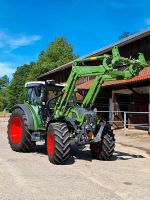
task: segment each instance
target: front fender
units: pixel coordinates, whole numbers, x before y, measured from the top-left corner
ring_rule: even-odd
[[[15,105],[11,110],[11,113],[14,109],[19,108],[22,110],[23,110],[24,114],[25,113],[27,121],[28,129],[30,130],[34,130],[35,129],[34,126],[34,122],[31,111],[29,110],[25,104],[17,104],[19,105]]]

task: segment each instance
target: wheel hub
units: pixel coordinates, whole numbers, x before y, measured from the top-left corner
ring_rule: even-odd
[[[23,127],[21,119],[18,117],[14,117],[11,122],[10,127],[10,135],[11,141],[15,144],[19,143],[21,139],[23,131]]]
[[[47,140],[48,146],[47,144],[48,149],[48,153],[51,157],[53,155],[54,151],[54,137],[52,133],[49,133],[48,136]]]

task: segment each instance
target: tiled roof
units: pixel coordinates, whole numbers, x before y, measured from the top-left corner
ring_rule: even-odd
[[[139,75],[132,78],[128,80],[124,80],[112,81],[108,81],[104,83],[103,83],[102,87],[109,87],[122,85],[134,83],[141,82],[146,80],[150,80],[150,66],[145,68],[139,73]],[[81,84],[77,85],[77,88],[84,89],[89,89],[91,85],[93,82],[93,80],[90,80],[86,82]]]

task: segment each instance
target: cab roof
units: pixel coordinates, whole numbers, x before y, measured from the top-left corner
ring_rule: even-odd
[[[45,85],[45,82],[43,81],[32,81],[34,82],[29,82],[25,83],[25,87],[28,88],[29,87],[33,87],[41,85]]]
[[[29,82],[25,83],[25,87],[28,88],[37,86],[41,85],[45,85],[45,81],[31,81],[33,82]],[[64,87],[65,84],[59,83],[61,84],[56,83],[53,85],[57,86]]]

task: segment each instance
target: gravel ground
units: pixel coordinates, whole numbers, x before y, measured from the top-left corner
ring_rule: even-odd
[[[37,146],[34,152],[28,153],[18,153],[11,150],[8,144],[6,130],[8,120],[0,119],[0,200],[64,200],[89,200],[93,199],[102,200],[144,200],[150,200],[150,157],[146,152],[136,148],[124,146],[119,144],[116,145],[116,150],[111,160],[112,161],[100,161],[92,159],[88,146],[83,150],[77,149],[73,144],[72,149],[72,157],[66,165],[62,165],[56,166],[50,163],[49,162],[46,154],[46,150],[41,143]]]

